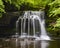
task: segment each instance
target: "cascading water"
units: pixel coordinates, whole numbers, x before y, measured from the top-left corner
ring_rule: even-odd
[[[45,27],[45,22],[44,15],[43,13],[41,17],[40,15],[39,23],[40,22],[41,29],[41,33],[40,38],[42,40],[50,40],[50,38],[47,34]]]
[[[20,33],[21,33],[19,37],[22,38],[27,38],[25,37],[29,38],[27,37],[35,38],[37,41],[37,39],[42,40],[50,40],[50,38],[47,34],[45,27],[45,23],[44,14],[43,10],[42,12],[38,11],[25,11],[24,15],[22,17],[20,16],[16,22],[16,30],[19,34],[19,21],[21,25],[20,26],[21,28]],[[39,35],[39,36],[40,37],[36,36],[36,31],[37,33],[36,29],[38,29],[36,27],[35,20],[38,20],[36,21],[39,22],[39,27],[41,28],[39,28],[41,31],[42,32],[38,31]],[[30,34],[32,31],[32,35]],[[37,26],[38,24],[37,22]],[[31,28],[32,28],[32,29],[31,30]],[[41,34],[40,35],[40,33],[41,33]]]
[[[46,40],[50,40],[50,37],[48,36],[45,28],[45,19],[44,19],[44,12],[43,11],[26,11],[24,12],[23,16],[19,16],[18,20],[16,21],[16,34],[11,37],[16,37],[16,38],[12,38],[12,41],[14,39],[14,42],[11,43],[14,43],[16,45],[16,48],[17,48],[18,46],[20,46],[20,48],[46,48],[48,46],[49,43],[48,42],[46,42]],[[16,42],[14,43],[14,42]],[[16,44],[15,43],[16,43]]]

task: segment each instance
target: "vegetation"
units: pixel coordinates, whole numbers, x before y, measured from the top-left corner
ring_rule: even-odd
[[[3,12],[5,12],[4,8],[5,6],[4,7],[3,2],[4,1],[0,0],[0,17],[1,17]]]
[[[46,17],[47,17],[46,21],[48,25],[47,26],[47,30],[50,32],[54,31],[59,32],[60,30],[59,31],[60,27],[60,0],[0,0],[0,18],[4,12],[5,13],[14,9],[14,10],[19,11],[22,9],[26,10],[44,10],[46,13]],[[24,9],[24,8],[25,8],[26,9]]]
[[[51,30],[48,32],[52,32],[50,31],[55,32],[60,32],[60,0],[56,0],[52,1],[52,2],[48,4],[49,8],[47,11],[47,13],[49,20],[47,19],[48,20],[47,23],[49,23],[48,28],[48,30]]]
[[[1,12],[0,15],[1,16],[1,13],[5,13],[6,12],[6,10],[10,9],[14,7],[14,10],[16,8],[17,10],[20,10],[21,9],[21,7],[23,8],[24,7],[26,11],[26,8],[29,10],[30,8],[32,8],[31,10],[37,9],[36,10],[44,10],[45,9],[45,7],[48,3],[51,2],[51,0],[49,1],[48,0],[0,0],[0,2],[1,4],[0,4],[1,7],[0,7],[0,12]],[[23,7],[22,6],[23,6]],[[24,6],[25,6],[25,7]],[[28,9],[29,8],[29,9]],[[10,11],[10,10],[9,11]]]

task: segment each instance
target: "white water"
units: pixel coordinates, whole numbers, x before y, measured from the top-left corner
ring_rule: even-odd
[[[45,21],[44,16],[44,12],[36,11],[25,11],[24,15],[22,16],[24,17],[19,17],[17,21],[16,22],[16,30],[18,33],[18,29],[19,25],[18,27],[19,23],[20,18],[21,20],[21,34],[20,38],[29,37],[37,38],[35,39],[38,40],[50,40],[50,38],[47,34],[45,27]],[[40,21],[39,22],[41,32],[40,37],[36,36],[36,29],[35,24],[36,26],[35,21],[36,20]],[[30,26],[30,19],[33,21],[31,21],[33,28],[33,33],[32,31],[33,35],[33,36],[30,35],[30,29],[31,31]],[[28,33],[25,32],[26,28],[26,19],[28,19]],[[39,32],[40,32],[40,31],[39,30]]]
[[[45,27],[45,20],[43,15],[42,17],[44,18],[41,18],[41,15],[39,20],[41,28],[41,32],[40,39],[43,40],[50,40],[50,38],[47,34]]]
[[[19,35],[19,38],[24,39],[24,41],[20,41],[21,48],[26,48],[27,43],[28,44],[28,48],[29,48],[30,41],[28,39],[30,38],[36,39],[34,40],[34,47],[33,48],[36,48],[36,42],[38,42],[38,40],[43,40],[40,42],[41,44],[40,45],[41,45],[41,48],[47,48],[48,44],[45,40],[50,40],[50,37],[47,35],[47,32],[45,28],[45,19],[44,19],[44,12],[40,12],[40,11],[25,11],[24,15],[22,17],[20,16],[16,22],[16,35],[15,36],[18,37],[18,34],[19,34],[19,22],[21,24],[21,29],[20,29],[21,31],[20,32],[21,34]],[[36,25],[38,25],[38,23],[37,22],[39,22],[39,27],[41,27],[39,28],[41,30],[39,31],[38,32],[36,31]],[[31,27],[30,27],[30,24],[32,24],[32,33],[33,35],[30,34],[30,31],[31,31]],[[39,36],[36,33],[40,33]],[[27,32],[26,32],[26,27],[27,27]],[[27,21],[27,25],[26,25],[26,21]],[[16,40],[16,44],[17,44],[17,40]],[[37,22],[34,21],[37,20]],[[34,23],[37,23],[37,24]],[[20,20],[22,20],[20,21]],[[28,20],[28,21],[27,20]]]

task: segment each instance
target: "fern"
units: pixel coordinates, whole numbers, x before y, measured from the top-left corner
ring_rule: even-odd
[[[49,14],[50,18],[52,15],[53,17],[59,14],[60,14],[60,0],[56,0],[50,3],[49,4],[50,8],[49,10]]]

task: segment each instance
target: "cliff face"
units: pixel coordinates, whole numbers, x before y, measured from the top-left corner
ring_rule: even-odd
[[[1,17],[3,18],[0,18],[0,37],[1,35],[12,34],[14,31],[16,21],[20,15],[20,12],[9,12],[5,14]]]
[[[0,25],[5,25],[10,24],[10,22],[14,19],[15,19],[20,16],[20,13],[18,12],[9,12],[5,14],[1,17],[3,18],[0,18]]]

